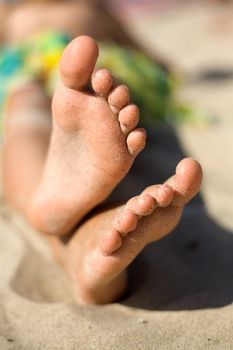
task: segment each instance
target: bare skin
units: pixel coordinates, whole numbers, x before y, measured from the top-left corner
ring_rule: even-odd
[[[57,238],[52,238],[50,242],[57,258],[67,270],[76,299],[79,303],[90,304],[103,304],[116,301],[120,298],[127,288],[127,267],[144,248],[148,244],[162,238],[172,231],[179,221],[185,204],[198,192],[202,178],[202,171],[200,166],[196,161],[186,158],[178,164],[175,175],[168,180],[165,185],[155,185],[145,189],[141,195],[130,200],[124,205],[102,211],[89,218],[75,233],[72,239],[65,245]]]
[[[100,304],[112,302],[118,299],[127,287],[127,267],[146,245],[161,238],[169,233],[179,221],[183,207],[198,191],[202,180],[202,173],[200,165],[192,159],[185,159],[179,163],[175,174],[163,185],[155,185],[145,189],[140,196],[130,199],[125,205],[112,208],[105,208],[82,223],[67,244],[63,244],[58,236],[68,232],[93,208],[107,196],[128,171],[135,157],[145,145],[145,131],[136,128],[138,120],[138,110],[136,106],[129,104],[129,94],[126,86],[114,86],[111,75],[107,70],[93,71],[98,52],[95,42],[90,37],[78,37],[65,49],[60,67],[62,80],[55,93],[53,104],[53,117],[52,134],[46,99],[37,82],[32,84],[11,96],[6,122],[4,162],[5,193],[10,203],[17,207],[40,231],[52,234],[49,240],[56,257],[62,263],[70,277],[75,296],[78,302]],[[87,89],[91,78],[93,90]]]
[[[135,39],[131,37],[130,33],[124,28],[124,24],[109,10],[108,1],[102,0],[35,0],[31,1],[20,1],[20,3],[9,5],[8,3],[0,6],[0,40],[10,43],[17,43],[29,37],[33,34],[47,30],[51,30],[67,34],[72,38],[76,37],[83,34],[89,35],[98,41],[109,42],[115,42],[121,45],[143,51],[144,55],[167,69],[168,69],[165,59],[161,57],[156,53],[148,51],[146,47],[139,45]]]
[[[129,103],[129,89],[124,85],[113,86],[113,79],[109,71],[104,69],[93,72],[98,55],[98,47],[91,37],[81,36],[71,42],[65,50],[60,65],[61,81],[55,92],[52,105],[53,125],[49,150],[41,181],[33,193],[28,209],[27,216],[36,228],[45,233],[60,235],[68,233],[79,221],[83,216],[109,196],[112,191],[128,172],[136,156],[145,147],[145,129],[136,128],[139,118],[138,108],[134,105]],[[91,76],[92,92],[88,87]]]
[[[18,90],[11,94],[8,100],[8,104],[4,120],[4,140],[3,169],[4,191],[6,197],[12,206],[26,216],[33,192],[38,185],[41,178],[49,145],[51,130],[50,102],[43,91],[39,83],[35,82],[31,82],[23,86]]]

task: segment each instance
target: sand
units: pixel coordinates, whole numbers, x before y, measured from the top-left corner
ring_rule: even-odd
[[[173,64],[193,79],[187,80],[181,96],[216,115],[218,123],[204,127],[183,126],[174,128],[164,127],[150,127],[147,149],[137,161],[133,171],[121,185],[114,197],[127,196],[137,193],[146,185],[162,181],[174,171],[175,164],[186,155],[192,156],[200,161],[204,168],[205,178],[201,194],[185,209],[182,221],[174,232],[165,239],[146,248],[130,269],[130,290],[122,302],[104,306],[78,306],[73,302],[66,276],[53,260],[44,238],[34,231],[1,200],[0,213],[0,349],[28,350],[47,349],[101,350],[128,349],[143,350],[204,349],[233,349],[233,253],[233,180],[233,164],[232,159],[233,139],[232,96],[233,80],[224,80],[218,83],[192,78],[208,67],[233,70],[232,34],[216,34],[217,9],[214,5],[210,8],[193,5],[193,7],[184,8],[155,17],[151,16],[146,21],[131,19],[135,35],[144,39],[148,46],[159,48],[163,55],[172,59]]]

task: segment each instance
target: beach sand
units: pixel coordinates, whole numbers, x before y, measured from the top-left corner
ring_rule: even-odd
[[[232,98],[233,80],[225,78],[220,81],[203,79],[203,72],[210,68],[233,72],[232,28],[225,32],[219,31],[219,20],[227,18],[231,7],[224,13],[220,7],[192,5],[150,17],[145,21],[131,18],[132,29],[137,37],[169,59],[187,77],[181,93],[182,98],[213,114],[218,119],[216,123],[200,127],[186,126],[173,127],[163,126],[149,127],[148,146],[136,163],[133,170],[119,188],[119,195],[129,196],[141,191],[146,185],[164,180],[173,173],[176,163],[186,155],[199,159],[204,169],[204,181],[201,193],[185,210],[180,224],[170,236],[150,246],[135,260],[130,269],[130,289],[122,302],[104,306],[79,306],[74,303],[65,274],[55,263],[44,238],[34,231],[1,200],[0,213],[0,349],[51,350],[59,349],[70,350],[107,350],[122,349],[133,350],[233,349],[233,234],[233,164],[232,160],[233,138]]]

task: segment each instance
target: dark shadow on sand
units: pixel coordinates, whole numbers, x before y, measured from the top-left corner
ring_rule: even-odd
[[[164,239],[147,247],[131,266],[129,271],[130,277],[130,287],[128,294],[122,302],[124,305],[151,310],[188,310],[193,309],[216,308],[230,304],[233,300],[233,234],[219,226],[208,214],[201,196],[197,196],[185,209],[182,220],[173,233]],[[174,173],[177,162],[185,156],[182,151],[173,129],[165,125],[165,127],[156,127],[156,131],[149,127],[147,148],[135,163],[133,170],[113,195],[113,199],[126,199],[133,195],[138,194],[144,187],[154,183],[162,182]]]

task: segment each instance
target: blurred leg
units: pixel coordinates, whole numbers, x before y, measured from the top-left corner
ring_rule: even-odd
[[[10,203],[18,209],[25,213],[28,201],[40,178],[44,164],[47,152],[51,130],[51,121],[49,109],[49,102],[47,98],[44,94],[39,84],[35,83],[30,83],[15,92],[10,96],[4,122],[4,164],[3,168],[4,176],[4,188],[5,194]]]

